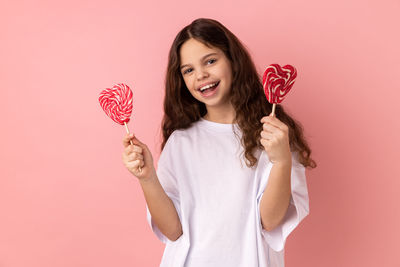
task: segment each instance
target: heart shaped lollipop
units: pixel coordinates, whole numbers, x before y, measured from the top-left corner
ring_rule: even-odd
[[[268,101],[273,105],[272,116],[274,116],[276,104],[281,103],[285,97],[292,87],[294,83],[297,76],[297,72],[295,68],[291,65],[286,65],[282,67],[277,64],[272,64],[267,67],[264,73],[263,78],[263,85],[264,91]]]
[[[122,83],[114,85],[112,88],[107,88],[103,90],[100,94],[99,99],[100,104],[102,108],[109,117],[115,122],[121,125],[125,125],[126,130],[129,135],[130,133],[127,124],[129,122],[133,107],[132,102],[133,104],[132,97],[133,95],[131,90],[128,85]],[[129,144],[133,145],[132,139]],[[141,167],[139,167],[139,172],[141,172]]]
[[[119,124],[123,125],[129,122],[132,111],[132,97],[133,95],[131,90],[128,85],[122,83],[114,85],[112,88],[106,88],[100,93],[99,100],[101,106],[107,115],[115,122]]]

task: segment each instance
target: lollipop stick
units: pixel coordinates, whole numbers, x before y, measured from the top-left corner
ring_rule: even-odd
[[[275,111],[276,103],[274,103],[272,109],[272,114],[271,112],[272,116],[275,116]]]
[[[127,126],[126,122],[124,122],[125,127],[128,134],[129,135],[130,134],[129,129]],[[140,166],[139,167],[139,172],[142,172],[142,170]],[[130,144],[133,145],[134,145],[132,141],[133,140],[130,140]]]

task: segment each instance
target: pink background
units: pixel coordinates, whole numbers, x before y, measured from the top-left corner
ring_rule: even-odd
[[[118,82],[126,82],[134,92],[134,112],[129,127],[152,150],[155,164],[159,156],[164,80],[168,51],[177,32],[199,16],[218,19],[243,41],[252,55],[260,75],[270,63],[293,64],[299,71],[295,86],[282,105],[302,123],[319,168],[307,172],[310,201],[310,214],[289,237],[286,244],[286,266],[349,266],[400,266],[398,250],[400,217],[398,151],[400,147],[399,132],[400,47],[399,26],[400,2],[396,0],[374,1],[246,1],[233,3],[229,1],[160,1],[156,2],[109,1],[2,1],[0,8],[0,78],[1,82],[0,195],[0,267],[158,266],[164,246],[151,231],[146,220],[144,196],[137,179],[128,172],[122,162],[122,140],[126,129],[111,121],[100,108],[98,97],[101,90]]]

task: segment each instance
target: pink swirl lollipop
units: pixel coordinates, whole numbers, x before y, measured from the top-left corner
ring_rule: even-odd
[[[263,78],[263,83],[264,91],[268,101],[273,105],[272,116],[274,116],[276,104],[281,103],[285,97],[292,87],[294,83],[297,76],[297,72],[295,68],[291,65],[285,65],[284,67],[280,67],[280,65],[276,64],[272,64],[267,67],[264,73]]]
[[[128,85],[121,83],[115,85],[111,88],[107,88],[103,90],[100,94],[99,99],[100,104],[102,108],[109,117],[115,122],[121,125],[125,125],[126,130],[129,135],[130,133],[127,124],[130,120],[131,115],[133,106],[132,96],[133,96],[132,92]],[[133,145],[132,139],[129,144]],[[141,172],[141,167],[139,167],[139,172]]]
[[[99,100],[101,106],[107,115],[115,122],[121,125],[123,125],[129,122],[132,111],[132,97],[133,95],[131,90],[128,85],[122,83],[114,85],[112,88],[106,88],[100,93]]]

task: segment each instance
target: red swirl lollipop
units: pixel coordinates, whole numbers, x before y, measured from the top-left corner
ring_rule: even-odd
[[[272,115],[274,117],[276,103],[277,104],[282,102],[288,92],[289,92],[293,85],[297,76],[297,72],[295,68],[291,65],[286,65],[283,67],[277,64],[272,64],[267,67],[264,73],[263,78],[263,83],[264,91],[268,101],[273,104]]]
[[[112,88],[106,88],[100,93],[99,100],[101,106],[107,115],[115,122],[121,125],[123,125],[129,122],[132,111],[132,97],[133,95],[131,89],[124,83],[114,85]]]
[[[115,122],[121,125],[125,125],[126,130],[129,135],[130,133],[127,124],[130,120],[131,115],[133,106],[132,96],[133,96],[132,92],[128,85],[121,83],[115,85],[111,88],[107,88],[103,90],[100,94],[99,99],[100,104],[102,108],[109,117]],[[132,139],[129,144],[133,145]],[[141,172],[141,167],[139,167],[139,172]]]

